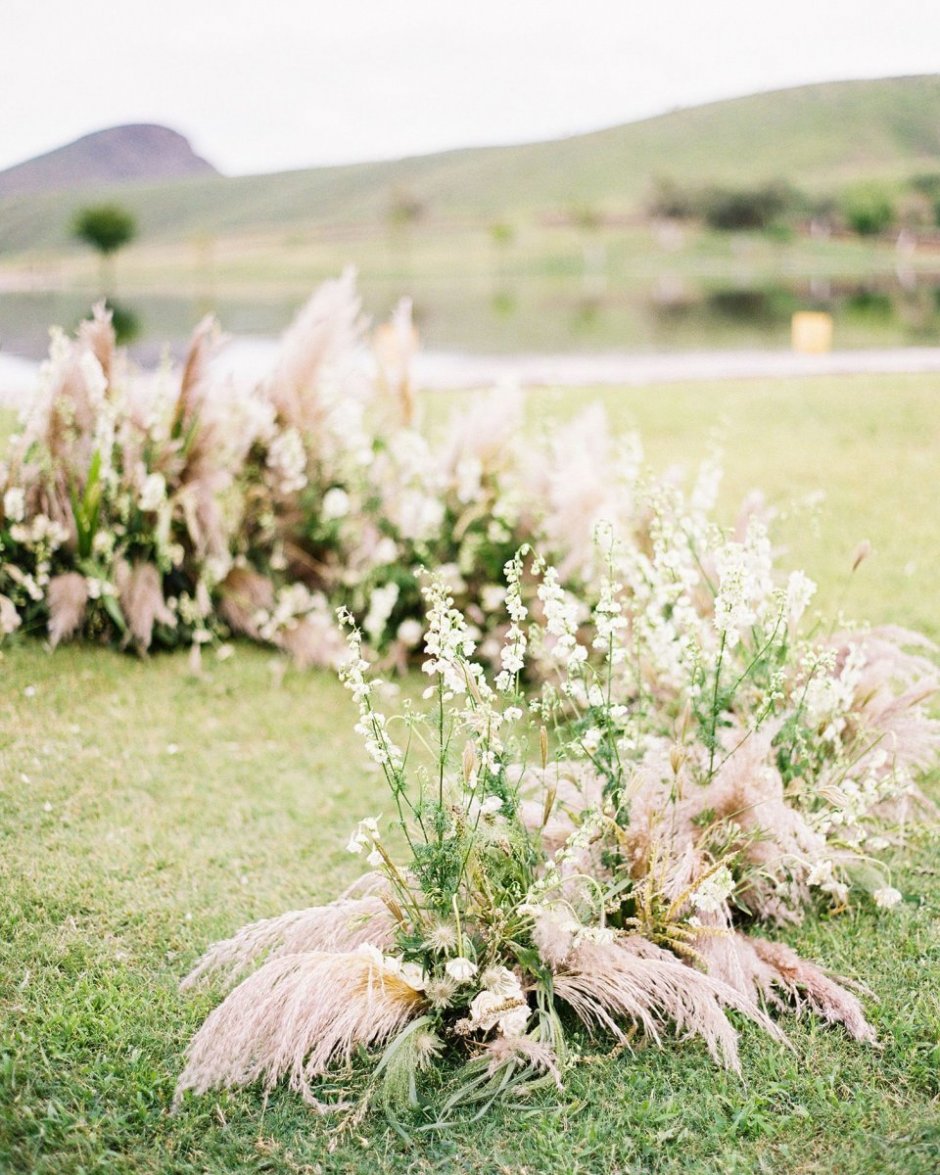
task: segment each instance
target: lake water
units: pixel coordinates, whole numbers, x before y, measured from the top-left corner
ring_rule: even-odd
[[[702,284],[692,288],[663,279],[649,287],[602,286],[591,290],[573,279],[520,279],[502,284],[421,280],[400,291],[381,281],[361,282],[366,312],[377,319],[387,315],[400,293],[411,293],[422,345],[429,350],[474,354],[629,352],[646,354],[717,350],[775,350],[789,347],[791,314],[798,309],[824,309],[833,314],[837,349],[935,345],[940,343],[940,274],[903,281],[891,276],[866,281],[778,282],[767,286]],[[262,289],[255,298],[203,298],[127,293],[114,300],[132,352],[142,362],[152,362],[167,348],[179,355],[195,323],[210,310],[217,314],[225,332],[271,338],[284,329],[305,298],[300,294],[265,296]],[[0,353],[38,359],[46,352],[50,323],[71,330],[89,310],[89,295],[46,292],[0,292]]]

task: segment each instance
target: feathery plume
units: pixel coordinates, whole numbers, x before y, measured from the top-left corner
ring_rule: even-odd
[[[318,1107],[311,1083],[335,1061],[350,1063],[354,1049],[385,1044],[424,1008],[422,996],[400,976],[386,969],[373,953],[364,950],[338,953],[314,952],[274,957],[236,987],[209,1016],[187,1049],[187,1063],[176,1088],[177,1103],[187,1089],[201,1094],[212,1088],[248,1085],[260,1080],[268,1090],[287,1075],[290,1088]]]
[[[741,1071],[737,1051],[737,1035],[723,1009],[732,1007],[754,1021],[778,1041],[784,1040],[782,1033],[755,1004],[730,987],[679,962],[674,956],[637,936],[611,942],[583,941],[577,944],[555,975],[554,989],[558,997],[569,1004],[584,1024],[606,1028],[617,1040],[626,1040],[619,1023],[625,1019],[639,1025],[650,1038],[659,1044],[661,1030],[670,1021],[681,1036],[700,1036],[714,1059],[735,1072]]]
[[[121,609],[128,625],[128,640],[133,640],[139,652],[147,652],[152,642],[154,625],[158,622],[172,627],[176,622],[176,618],[165,603],[159,571],[152,563],[138,562],[132,565],[122,560],[116,565],[115,578]]]
[[[85,577],[77,572],[68,572],[51,578],[47,588],[47,598],[49,610],[48,629],[51,647],[55,648],[61,641],[70,639],[80,627],[84,619],[89,595],[88,585]]]
[[[314,951],[327,952],[349,951],[367,942],[381,950],[391,945],[396,921],[384,900],[378,896],[340,899],[325,906],[290,912],[247,925],[230,938],[215,944],[200,960],[181,985],[184,990],[208,978],[222,975],[230,984],[264,957],[271,958]]]

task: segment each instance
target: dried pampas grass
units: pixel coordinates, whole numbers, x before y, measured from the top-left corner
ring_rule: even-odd
[[[236,567],[231,569],[219,588],[219,608],[221,615],[232,631],[255,640],[261,640],[258,614],[270,612],[274,608],[275,589],[270,579],[258,572],[242,567]]]
[[[763,968],[756,972],[756,980],[766,994],[773,984],[783,990],[799,1009],[804,1004],[816,1015],[828,1023],[841,1025],[856,1040],[876,1044],[877,1038],[874,1028],[867,1022],[860,1001],[843,986],[817,966],[803,959],[791,948],[784,944],[762,939],[754,938],[747,940]]]
[[[120,606],[128,626],[127,641],[132,641],[140,653],[148,651],[152,642],[154,625],[158,622],[170,626],[175,625],[176,619],[164,600],[159,570],[151,563],[139,562],[132,565],[122,560],[116,567],[115,578]]]
[[[49,611],[48,629],[51,647],[54,648],[62,641],[70,639],[80,628],[85,616],[89,595],[87,582],[84,576],[76,572],[69,572],[51,578],[48,585],[47,596]]]
[[[282,422],[312,439],[323,419],[323,407],[315,393],[318,382],[334,363],[350,363],[361,337],[361,300],[356,291],[355,272],[348,268],[339,279],[322,283],[283,336],[280,357],[272,374],[262,389],[275,408]]]
[[[382,949],[391,944],[396,923],[385,902],[378,896],[340,899],[325,906],[293,911],[247,925],[230,938],[217,943],[205,954],[181,985],[185,989],[207,978],[222,975],[227,982],[232,983],[264,957],[272,958],[314,951],[349,951],[366,942]]]
[[[311,1082],[337,1060],[349,1063],[355,1048],[385,1044],[423,1010],[423,997],[400,977],[385,970],[380,961],[365,951],[336,953],[315,952],[274,957],[241,984],[209,1016],[187,1049],[187,1063],[176,1088],[176,1103],[188,1089],[201,1094],[213,1088],[248,1085],[261,1080],[268,1090],[287,1075],[290,1087],[316,1108],[324,1108],[312,1093]]]
[[[659,1044],[662,1030],[670,1021],[681,1037],[701,1036],[714,1060],[739,1073],[736,1032],[724,1012],[730,1007],[746,1015],[777,1041],[786,1041],[782,1033],[756,1003],[721,981],[700,973],[643,938],[634,936],[607,942],[584,939],[578,942],[555,973],[554,990],[558,998],[566,1002],[586,1025],[602,1027],[623,1043],[627,1039],[620,1025],[625,1020],[638,1024],[649,1037]]]

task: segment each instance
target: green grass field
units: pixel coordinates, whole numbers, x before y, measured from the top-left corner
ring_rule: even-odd
[[[3,649],[0,745],[0,1171],[45,1173],[232,1172],[511,1172],[516,1175],[625,1172],[928,1174],[940,1163],[940,937],[940,877],[930,844],[912,844],[893,880],[906,899],[898,912],[859,911],[811,921],[788,936],[798,949],[869,985],[878,997],[867,1004],[884,1046],[873,1050],[808,1021],[789,1022],[791,1053],[744,1029],[742,1080],[716,1070],[698,1043],[643,1048],[612,1060],[596,1042],[597,1059],[572,1073],[563,1098],[539,1096],[527,1110],[496,1110],[480,1123],[461,1117],[448,1132],[404,1142],[378,1117],[344,1134],[280,1090],[266,1102],[258,1090],[189,1100],[175,1117],[169,1106],[183,1048],[217,996],[179,994],[177,983],[206,944],[250,920],[331,897],[356,869],[343,847],[355,819],[382,806],[381,788],[355,743],[353,706],[329,675],[282,672],[271,652],[240,645],[234,658],[193,679],[184,657],[159,656],[146,663],[108,651],[67,647],[50,656],[37,641]],[[819,578],[823,603],[878,620],[914,624],[940,636],[936,586],[940,573],[940,417],[936,379],[901,377],[662,388],[604,393],[617,426],[639,425],[654,465],[698,459],[716,428],[725,434],[727,515],[742,492],[757,483],[780,508],[820,487],[829,495],[816,524],[805,510],[788,512],[780,527],[792,562]],[[531,427],[557,426],[592,393],[531,395]],[[867,536],[877,551],[845,589],[852,548]],[[449,401],[430,400],[432,428]]]

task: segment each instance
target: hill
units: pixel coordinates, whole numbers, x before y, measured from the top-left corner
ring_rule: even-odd
[[[465,149],[399,160],[241,177],[196,175],[170,182],[138,184],[124,188],[121,197],[138,219],[143,239],[179,240],[306,228],[382,227],[396,204],[412,203],[428,221],[486,223],[495,219],[532,219],[585,204],[612,213],[630,213],[640,207],[656,176],[668,176],[679,182],[745,184],[783,178],[810,191],[826,192],[861,179],[899,180],[918,172],[940,170],[940,76],[819,84],[713,103],[562,140],[503,147]],[[67,227],[75,206],[109,190],[98,186],[86,192],[11,198],[0,203],[0,251],[10,253],[35,247],[58,248],[67,243]]]
[[[89,134],[70,143],[0,172],[0,198],[107,185],[172,180],[195,175],[217,175],[216,169],[207,161],[195,153],[185,137],[168,127],[151,124],[135,124],[115,127]]]

